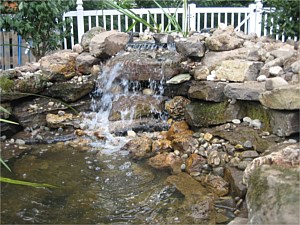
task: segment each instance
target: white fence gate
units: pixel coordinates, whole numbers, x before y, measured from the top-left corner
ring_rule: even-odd
[[[258,36],[271,34],[271,32],[266,30],[264,25],[267,17],[263,17],[263,11],[264,9],[261,0],[255,0],[255,3],[249,5],[249,7],[196,7],[196,4],[189,4],[185,19],[183,18],[184,14],[183,8],[170,8],[162,10],[161,8],[130,9],[144,19],[149,23],[152,23],[151,17],[159,24],[160,24],[163,30],[171,31],[172,29],[167,17],[165,15],[164,11],[176,16],[177,21],[184,27],[184,23],[186,20],[190,31],[200,31],[206,28],[216,28],[220,22],[229,25],[233,25],[236,31],[242,31],[247,34],[250,33],[256,33]],[[75,44],[80,42],[82,35],[93,27],[101,26],[107,30],[113,30],[126,31],[134,21],[116,10],[84,10],[82,4],[83,4],[82,0],[77,0],[77,6],[76,11],[71,11],[64,14],[64,18],[71,18],[73,27],[72,32],[72,36],[68,39],[63,40],[65,48],[69,48]],[[133,27],[132,31],[137,32],[142,32],[147,28],[142,24],[138,24]],[[283,42],[285,40],[285,36],[277,36],[277,39],[282,38]]]

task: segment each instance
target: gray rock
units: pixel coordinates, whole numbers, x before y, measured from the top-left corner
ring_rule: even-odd
[[[300,86],[298,85],[286,85],[274,89],[271,91],[262,92],[259,98],[260,103],[266,107],[273,109],[293,110],[300,109]]]
[[[207,66],[197,66],[199,67],[195,67],[194,72],[194,79],[197,80],[206,80],[208,75],[210,74],[210,72]]]
[[[204,56],[205,52],[205,45],[197,39],[199,37],[195,36],[192,36],[188,38],[187,39],[185,42],[176,42],[176,50],[180,53],[184,55],[186,57],[193,57],[200,58]]]
[[[278,66],[272,66],[274,67],[270,67],[269,70],[269,74],[272,76],[279,76],[283,74],[284,72],[282,67]]]
[[[248,151],[243,151],[240,155],[239,157],[242,159],[249,158],[256,158],[260,155],[255,151],[251,150],[246,150]]]
[[[91,74],[92,69],[94,65],[96,65],[100,63],[100,59],[97,58],[86,52],[81,53],[76,59],[76,71],[82,74]]]
[[[229,183],[231,190],[231,195],[235,197],[237,196],[241,198],[242,198],[245,196],[247,189],[245,185],[243,183],[242,185],[243,171],[237,169],[237,168],[229,166],[226,166],[225,168],[224,179]]]
[[[265,84],[260,82],[252,81],[247,81],[249,82],[239,83],[230,83],[225,86],[224,91],[225,96],[231,99],[247,100],[258,101],[259,99],[259,95],[263,92],[265,91]]]
[[[247,225],[248,223],[248,218],[236,217],[232,220],[232,221],[227,224],[228,225]]]
[[[89,46],[89,50],[91,54],[92,55],[98,58],[106,58],[114,55],[120,51],[121,50],[125,49],[125,47],[129,40],[129,35],[125,33],[113,30],[111,31],[105,31],[99,34],[96,34],[91,40]]]
[[[168,84],[179,84],[190,80],[191,79],[191,75],[189,74],[180,74],[178,75],[177,75],[171,78],[171,79],[165,82]]]
[[[82,46],[84,51],[89,51],[89,45],[91,41],[92,38],[97,34],[99,34],[107,30],[103,29],[105,28],[99,27],[93,27],[92,29],[83,34],[81,41],[81,46]]]
[[[192,86],[189,88],[188,92],[189,98],[196,99],[204,100],[206,101],[221,102],[225,100],[225,96],[223,91],[225,86],[228,84],[224,82],[223,82],[201,81],[203,82],[193,82]]]
[[[293,63],[292,62],[291,69],[292,67],[292,72],[298,74],[300,71],[300,60],[297,61]]]
[[[224,79],[230,81],[240,82],[247,81],[256,81],[257,78],[260,70],[262,68],[263,64],[262,62],[255,62],[251,61],[239,60],[235,59],[237,60],[226,60],[221,62],[221,66],[216,70],[216,75],[218,79]]]
[[[275,166],[264,165],[254,171],[249,182],[247,195],[246,197],[249,214],[248,217],[250,224],[299,224],[300,220],[299,212],[300,210],[299,187],[300,183],[299,178],[299,169],[291,169]]]
[[[270,123],[272,128],[272,132],[277,135],[281,137],[284,136],[289,136],[293,134],[299,133],[300,128],[299,121],[299,110],[288,111],[284,110],[270,110]]]
[[[206,43],[207,48],[213,51],[226,51],[231,50],[242,47],[244,40],[228,34],[224,33],[224,34],[215,35],[215,33],[213,36],[206,38],[205,45]]]

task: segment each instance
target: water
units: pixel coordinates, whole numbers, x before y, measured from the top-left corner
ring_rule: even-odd
[[[42,183],[48,183],[59,187],[55,189],[35,188],[1,183],[1,224],[108,224],[146,224],[166,223],[174,216],[168,216],[175,208],[176,204],[180,204],[182,197],[172,188],[164,185],[164,181],[169,174],[162,172],[155,171],[144,163],[134,162],[129,159],[126,152],[120,151],[109,154],[105,154],[97,150],[91,150],[84,152],[79,148],[75,148],[65,145],[40,145],[28,155],[17,160],[13,165],[13,174],[3,170],[2,176],[12,177],[16,179]]]

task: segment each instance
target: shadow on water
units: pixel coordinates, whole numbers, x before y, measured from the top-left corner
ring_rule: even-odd
[[[130,160],[125,152],[120,151],[109,154],[99,154],[102,150],[92,150],[84,152],[65,145],[40,145],[28,155],[16,160],[13,166],[14,179],[27,180],[34,182],[54,184],[60,188],[54,189],[36,188],[6,184],[2,184],[1,191],[1,224],[37,224],[41,223],[48,224],[104,224],[108,223],[119,224],[148,224],[165,223],[168,213],[175,210],[176,205],[181,203],[183,197],[171,187],[164,185],[164,181],[169,174],[162,172],[155,171],[143,163]],[[12,176],[4,171],[1,176]]]

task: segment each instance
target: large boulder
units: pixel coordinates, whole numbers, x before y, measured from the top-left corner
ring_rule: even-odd
[[[107,66],[111,67],[112,69],[117,65],[122,65],[122,70],[120,73],[120,78],[137,81],[147,81],[151,80],[160,81],[163,79],[169,79],[174,76],[179,74],[182,70],[180,64],[184,59],[182,55],[176,52],[170,51],[153,52],[145,51],[146,52],[140,51],[142,52],[128,52],[121,54],[119,54],[108,62]]]
[[[221,65],[216,71],[216,75],[219,80],[224,79],[230,81],[238,82],[249,81],[255,81],[263,64],[262,62],[255,62],[251,61],[239,60],[235,59],[237,60],[228,60],[222,61]]]
[[[225,86],[224,91],[225,96],[231,99],[246,100],[254,101],[258,101],[259,99],[259,95],[263,92],[265,91],[265,84],[261,82],[251,81],[247,82],[241,83],[230,83]]]
[[[100,59],[97,58],[86,52],[82,52],[76,59],[76,71],[81,74],[88,75],[86,74],[91,74],[91,73],[93,66],[94,65],[98,65],[100,63]]]
[[[71,50],[62,50],[53,54],[42,57],[40,61],[40,68],[50,81],[63,81],[68,80],[75,76],[76,74],[76,59],[78,55],[78,53],[76,53]]]
[[[205,127],[213,125],[223,124],[234,119],[238,118],[239,112],[240,112],[240,108],[238,104],[233,105],[226,102],[215,103],[209,102],[193,102],[186,106],[185,117],[186,120],[191,126],[196,127]]]
[[[197,36],[192,36],[188,38],[187,39],[187,40],[183,42],[184,41],[177,42],[176,45],[176,50],[180,53],[184,55],[185,57],[196,58],[201,58],[204,56],[205,52],[205,45],[199,40],[198,40]]]
[[[89,46],[89,50],[91,54],[92,55],[98,58],[107,58],[112,56],[124,49],[129,40],[129,35],[125,33],[113,30],[111,31],[105,31],[95,35],[91,40]]]
[[[207,101],[220,102],[224,101],[226,98],[223,91],[224,91],[224,87],[225,87],[227,83],[225,82],[217,82],[207,81],[204,81],[200,82],[193,82],[192,86],[189,88],[188,93],[190,98],[194,99],[198,99]]]
[[[110,112],[109,119],[111,121],[119,120],[124,119],[128,120],[133,119],[137,119],[143,117],[147,117],[155,115],[162,113],[162,99],[159,99],[152,96],[144,95],[134,95],[132,96],[122,96],[116,100],[112,102],[112,108]]]
[[[74,102],[87,95],[93,90],[94,86],[94,79],[95,77],[91,75],[85,75],[81,76],[76,76],[69,80],[61,82],[56,82],[54,83],[50,86],[45,89],[42,93],[43,95],[50,96],[54,98],[58,98],[61,99],[66,102]]]
[[[273,109],[291,110],[295,110],[300,109],[300,86],[298,85],[286,85],[273,89],[272,91],[268,91],[264,92],[259,96],[259,100],[263,106]]]
[[[100,27],[92,27],[94,28],[90,28],[92,29],[83,34],[81,41],[81,46],[82,46],[84,51],[89,51],[89,45],[91,41],[91,40],[94,36],[103,32],[106,31],[104,28]]]

